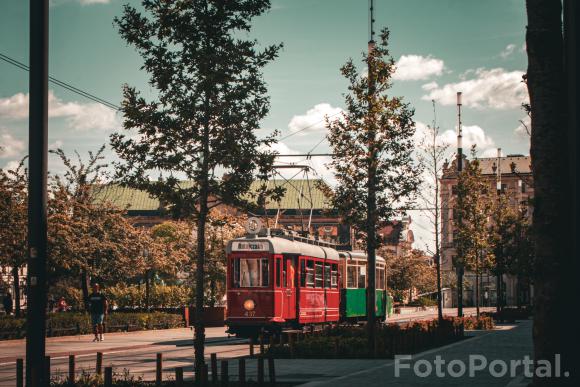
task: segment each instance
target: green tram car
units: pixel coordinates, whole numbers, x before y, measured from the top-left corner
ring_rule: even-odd
[[[341,281],[340,314],[344,321],[353,322],[362,321],[366,320],[366,308],[367,268],[367,254],[361,251],[340,251],[339,254],[340,259],[339,268],[341,275]],[[393,300],[387,291],[386,263],[382,257],[376,256],[376,315],[377,319],[384,320],[393,313]]]

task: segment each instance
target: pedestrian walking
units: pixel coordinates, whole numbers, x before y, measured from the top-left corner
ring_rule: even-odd
[[[100,290],[99,284],[95,283],[92,288],[92,292],[89,296],[89,308],[91,317],[91,321],[93,326],[94,337],[93,341],[104,341],[104,320],[107,313],[107,300],[104,294]]]
[[[5,311],[7,315],[11,315],[13,311],[13,301],[12,296],[10,292],[8,292],[5,296],[3,300],[3,306]]]

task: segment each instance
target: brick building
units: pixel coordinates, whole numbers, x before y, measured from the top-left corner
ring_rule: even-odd
[[[483,176],[493,190],[497,190],[501,184],[501,189],[508,197],[510,205],[517,207],[523,206],[527,208],[527,216],[532,216],[531,200],[534,195],[530,156],[509,155],[505,157],[481,158],[479,160]],[[453,239],[455,226],[454,221],[454,207],[456,199],[455,189],[457,184],[457,161],[455,160],[451,163],[445,163],[441,181],[441,189],[442,217],[441,221],[442,231],[442,244],[441,263],[443,272],[454,272],[453,259],[456,254]],[[504,299],[507,305],[513,305],[526,304],[530,302],[532,288],[518,281],[516,277],[511,275],[503,275],[505,294]],[[497,299],[496,286],[496,278],[489,273],[482,276],[481,301],[480,305],[495,305]],[[464,289],[464,306],[475,305],[475,293],[474,289],[475,279],[475,273],[466,272],[464,277],[468,285]],[[456,293],[452,302],[456,305]],[[465,158],[463,162],[470,162]]]

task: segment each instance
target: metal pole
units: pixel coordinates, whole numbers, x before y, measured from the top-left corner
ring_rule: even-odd
[[[457,148],[457,164],[458,178],[462,171],[463,158],[462,139],[462,125],[461,116],[462,96],[462,92],[457,92],[458,125]],[[456,251],[458,255],[457,260],[457,288],[458,310],[458,317],[463,317],[463,279],[464,273],[463,258],[461,255],[460,251]],[[456,222],[460,226],[462,221],[459,213]],[[460,195],[458,190],[458,203],[460,200]]]
[[[26,386],[33,387],[48,385],[49,381],[45,379],[44,365],[45,361],[46,298],[47,208],[47,149],[48,115],[48,16],[49,0],[30,0],[30,61],[29,84],[29,169],[28,238],[28,270],[27,279],[28,291],[26,353]]]

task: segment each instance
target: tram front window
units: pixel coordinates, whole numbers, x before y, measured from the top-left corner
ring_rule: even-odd
[[[234,260],[234,279],[233,277],[234,287],[267,287],[269,284],[269,260],[266,258],[240,258]]]

